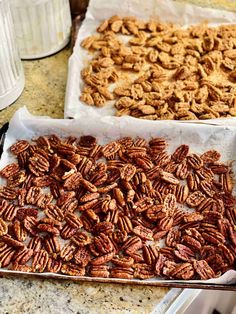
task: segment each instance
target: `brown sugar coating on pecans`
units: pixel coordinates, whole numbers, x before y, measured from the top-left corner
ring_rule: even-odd
[[[206,24],[195,25],[184,29],[177,25],[161,23],[157,21],[141,21],[133,17],[124,17],[114,16],[103,22],[97,29],[97,33],[92,35],[81,42],[81,46],[93,53],[93,57],[89,64],[81,72],[81,76],[84,82],[84,87],[80,96],[80,100],[89,105],[98,107],[105,106],[109,100],[113,100],[117,116],[128,115],[142,119],[159,120],[168,119],[183,120],[206,119],[236,116],[236,100],[235,96],[236,70],[236,25],[223,25],[216,27],[210,27]],[[17,154],[26,148],[24,142],[12,151]],[[124,41],[121,35],[125,35],[129,40]],[[115,89],[111,86],[116,83]]]
[[[3,168],[0,172],[5,184],[0,187],[0,266],[8,269],[31,272],[47,272],[60,273],[73,276],[87,276],[108,278],[143,279],[158,277],[180,280],[199,279],[204,280],[219,276],[229,269],[233,269],[235,262],[236,236],[235,227],[236,223],[235,198],[232,193],[233,185],[231,167],[220,160],[220,153],[212,149],[200,155],[192,151],[188,145],[182,144],[170,153],[166,139],[158,137],[147,140],[140,138],[133,139],[128,137],[113,141],[101,146],[93,136],[86,135],[79,138],[70,137],[62,139],[54,135],[40,137],[32,142],[22,140],[13,145],[10,149],[18,161]],[[27,158],[24,162],[17,157],[24,153]],[[120,25],[116,23],[111,28],[118,31]],[[128,24],[129,33],[134,31],[132,24]],[[103,60],[102,66],[105,67],[107,60]],[[163,44],[162,49],[168,48]]]

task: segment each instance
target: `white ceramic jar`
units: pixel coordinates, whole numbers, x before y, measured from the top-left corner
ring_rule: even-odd
[[[22,64],[20,58],[16,44],[16,42],[13,23],[8,0],[0,0],[0,111],[12,103],[19,97],[23,90],[24,86],[24,76]]]
[[[11,7],[15,27],[18,46],[20,51],[20,55],[22,59],[32,59],[44,57],[52,54],[60,50],[66,46],[70,40],[71,24],[71,20],[69,0],[9,0]]]

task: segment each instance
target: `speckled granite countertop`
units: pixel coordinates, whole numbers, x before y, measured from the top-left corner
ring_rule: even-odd
[[[0,128],[5,122],[9,121],[16,110],[25,105],[32,114],[39,115],[46,115],[55,118],[63,118],[64,100],[67,75],[67,63],[71,52],[69,46],[60,52],[50,57],[32,61],[23,61],[25,77],[25,87],[22,94],[15,103],[0,112]]]

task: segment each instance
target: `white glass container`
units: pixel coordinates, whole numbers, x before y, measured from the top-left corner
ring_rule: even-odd
[[[52,54],[60,50],[66,46],[70,40],[71,24],[71,20],[69,0],[9,0],[11,7],[16,33],[17,41],[22,59],[32,59],[44,57]]]
[[[19,97],[23,90],[24,86],[24,76],[23,69],[19,54],[17,49],[15,36],[13,23],[8,0],[0,0],[0,111],[12,103]]]

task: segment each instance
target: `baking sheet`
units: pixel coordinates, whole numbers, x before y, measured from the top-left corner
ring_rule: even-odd
[[[137,137],[137,136],[149,139],[156,136],[165,138],[169,143],[169,148],[172,152],[178,145],[185,144],[190,145],[190,150],[200,154],[210,149],[217,149],[222,155],[221,161],[225,161],[234,160],[236,148],[236,127],[232,126],[216,126],[196,124],[193,128],[191,123],[166,122],[161,121],[157,124],[153,121],[146,121],[128,117],[114,118],[116,117],[106,117],[98,118],[95,122],[93,118],[86,118],[82,117],[74,120],[68,120],[50,119],[46,117],[37,117],[30,114],[25,107],[17,111],[10,122],[5,140],[2,157],[0,161],[0,170],[7,164],[15,161],[15,157],[9,153],[9,147],[19,139],[23,139],[30,140],[42,135],[56,134],[63,137],[70,136],[92,135],[96,137],[101,144],[126,136]],[[197,280],[181,281],[156,279],[141,280],[135,279],[131,280],[127,280],[112,278],[98,278],[70,276],[59,274],[44,273],[40,274],[32,274],[41,277],[48,277],[78,280],[100,281],[105,282],[129,283],[157,285],[171,283],[172,286],[178,283],[193,283],[236,284],[236,271],[230,270],[222,276],[218,278],[205,281]],[[29,274],[26,273],[2,269],[0,268],[0,274]],[[234,168],[234,181],[236,181],[236,165]],[[4,179],[0,178],[0,185],[5,183]]]
[[[114,116],[116,111],[113,105],[114,101],[110,101],[102,108],[87,105],[79,100],[83,86],[83,82],[81,78],[80,72],[88,63],[92,56],[88,51],[82,48],[80,44],[83,39],[95,33],[96,29],[103,20],[114,15],[127,16],[132,15],[144,20],[152,19],[157,19],[163,22],[170,22],[178,24],[184,27],[189,25],[208,21],[209,25],[215,26],[221,24],[235,24],[236,18],[236,13],[226,11],[207,8],[202,8],[194,5],[182,3],[177,3],[172,0],[150,0],[146,1],[140,0],[123,0],[122,2],[115,0],[90,0],[89,6],[85,18],[79,31],[77,40],[72,55],[69,60],[68,71],[68,76],[65,101],[64,114],[65,118],[74,118],[86,115],[105,116]],[[230,119],[235,122],[236,118],[202,120],[203,123],[222,124],[229,123]]]

